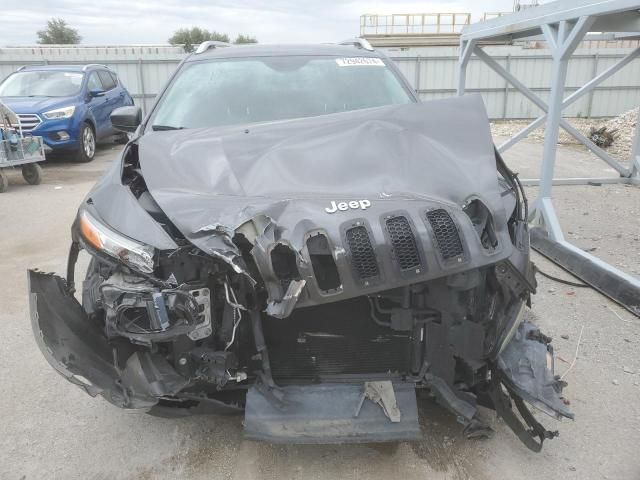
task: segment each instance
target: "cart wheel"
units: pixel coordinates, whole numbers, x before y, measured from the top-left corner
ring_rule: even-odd
[[[22,176],[29,184],[33,185],[37,185],[41,183],[42,177],[42,170],[40,166],[36,163],[27,164],[22,166]]]
[[[3,169],[0,169],[0,193],[1,193],[5,192],[8,188],[8,178],[5,173]]]

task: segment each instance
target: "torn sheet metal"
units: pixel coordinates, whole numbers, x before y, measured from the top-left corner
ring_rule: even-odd
[[[290,283],[281,301],[271,301],[267,306],[266,313],[271,316],[277,318],[285,318],[289,316],[295,307],[299,297],[306,283],[306,280],[292,280]]]

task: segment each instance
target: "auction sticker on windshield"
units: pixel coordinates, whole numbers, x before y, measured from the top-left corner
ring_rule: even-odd
[[[342,67],[347,66],[385,66],[384,62],[380,58],[358,57],[351,57],[347,58],[337,58],[336,61],[337,65]]]

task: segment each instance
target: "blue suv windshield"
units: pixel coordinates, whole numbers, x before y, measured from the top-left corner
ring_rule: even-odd
[[[165,129],[210,127],[307,117],[394,104],[406,104],[414,101],[394,72],[382,59],[365,57],[340,58],[327,56],[282,56],[278,57],[255,57],[204,61],[189,63],[180,71],[162,98],[150,123],[157,130]]]
[[[63,71],[42,70],[40,71],[25,71],[15,73],[7,78],[0,86],[0,97],[64,97],[77,95],[80,91],[84,74],[79,72]]]

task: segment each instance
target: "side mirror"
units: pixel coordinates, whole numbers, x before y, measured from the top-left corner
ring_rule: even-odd
[[[93,98],[98,97],[104,96],[106,91],[98,89],[94,89],[89,91],[89,96]]]
[[[134,132],[141,123],[142,121],[142,112],[140,107],[136,106],[124,106],[113,110],[110,116],[111,122],[115,129],[125,132]]]

